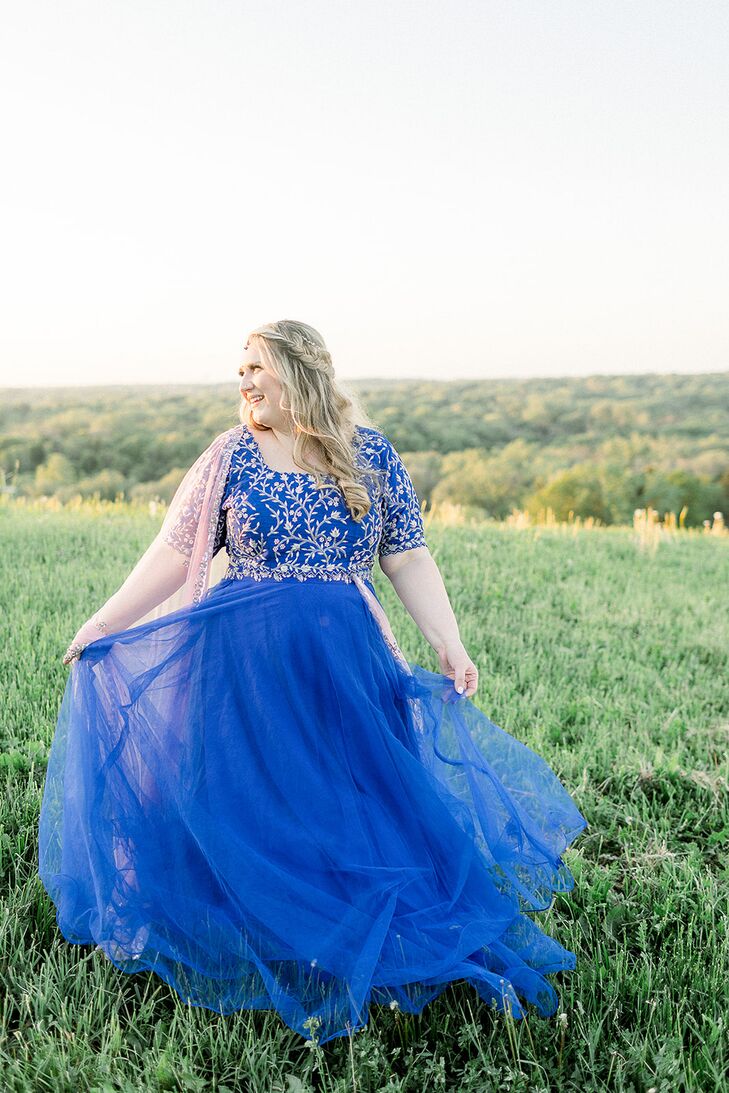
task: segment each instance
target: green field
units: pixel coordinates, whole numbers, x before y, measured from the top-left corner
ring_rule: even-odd
[[[0,725],[0,763],[3,781],[0,851],[2,894],[0,1084],[4,1090],[83,1091],[141,1090],[350,1091],[624,1091],[726,1090],[729,1083],[727,897],[729,694],[729,539],[685,531],[665,540],[653,554],[639,550],[631,530],[513,529],[491,523],[476,527],[429,525],[429,541],[448,588],[466,646],[481,671],[476,703],[497,723],[544,756],[565,783],[590,825],[565,856],[577,882],[538,921],[577,956],[577,970],[551,978],[562,1000],[558,1018],[514,1021],[487,1008],[468,984],[455,984],[415,1018],[373,1006],[369,1027],[353,1037],[310,1048],[274,1014],[242,1011],[228,1018],[185,1005],[154,973],[122,974],[93,948],[68,945],[57,930],[53,908],[37,876],[37,825],[47,755],[67,674],[60,657],[80,623],[116,589],[159,527],[159,518],[125,506],[53,512],[0,504],[2,711]],[[407,659],[437,671],[437,661],[379,571],[375,581]]]

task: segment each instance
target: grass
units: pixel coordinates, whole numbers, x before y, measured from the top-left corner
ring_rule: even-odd
[[[2,714],[0,718],[0,876],[3,884],[0,917],[0,1082],[7,1091],[238,1090],[257,1091],[464,1091],[724,1091],[729,1083],[727,917],[729,686],[729,544],[725,538],[686,532],[665,538],[655,551],[640,550],[633,530],[429,523],[429,542],[446,582],[466,646],[481,670],[476,702],[496,722],[544,756],[568,787],[590,826],[566,856],[577,882],[538,921],[577,956],[577,970],[552,978],[562,1001],[558,1018],[515,1021],[486,1007],[467,984],[457,982],[417,1018],[373,1006],[369,1027],[352,1038],[309,1047],[273,1013],[242,1011],[228,1017],[187,1006],[154,973],[123,975],[91,947],[70,946],[59,934],[53,909],[37,877],[37,825],[47,756],[67,674],[60,657],[80,622],[117,587],[159,527],[159,515],[120,504],[59,510],[0,504]],[[435,656],[379,571],[376,584],[407,658],[436,671]]]

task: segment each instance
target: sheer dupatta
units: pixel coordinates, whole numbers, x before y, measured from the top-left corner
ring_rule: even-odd
[[[213,554],[221,504],[232,456],[245,428],[240,424],[218,435],[188,470],[170,502],[161,527],[153,543],[164,542],[183,555],[186,574],[182,587],[136,621],[135,625],[164,616],[180,608],[198,603],[202,600],[209,586],[217,581],[225,570],[228,559],[225,551],[220,551],[214,561]]]

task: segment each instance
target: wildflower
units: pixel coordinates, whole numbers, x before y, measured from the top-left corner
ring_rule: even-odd
[[[310,1047],[318,1047],[318,1031],[322,1024],[321,1018],[315,1015],[312,1015],[303,1022],[303,1027],[308,1030],[311,1038],[306,1041],[306,1045]]]
[[[392,1010],[399,1010],[399,1005],[398,1000],[395,999],[391,1000],[389,1004],[389,1008]]]
[[[562,1011],[558,1015],[557,1019],[563,1029],[566,1029],[568,1024],[568,1016],[566,1012]]]

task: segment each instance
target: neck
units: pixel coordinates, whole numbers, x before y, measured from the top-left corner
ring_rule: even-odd
[[[285,421],[274,426],[270,426],[270,430],[273,434],[277,441],[285,447],[290,447],[294,437],[294,433],[291,422]]]

